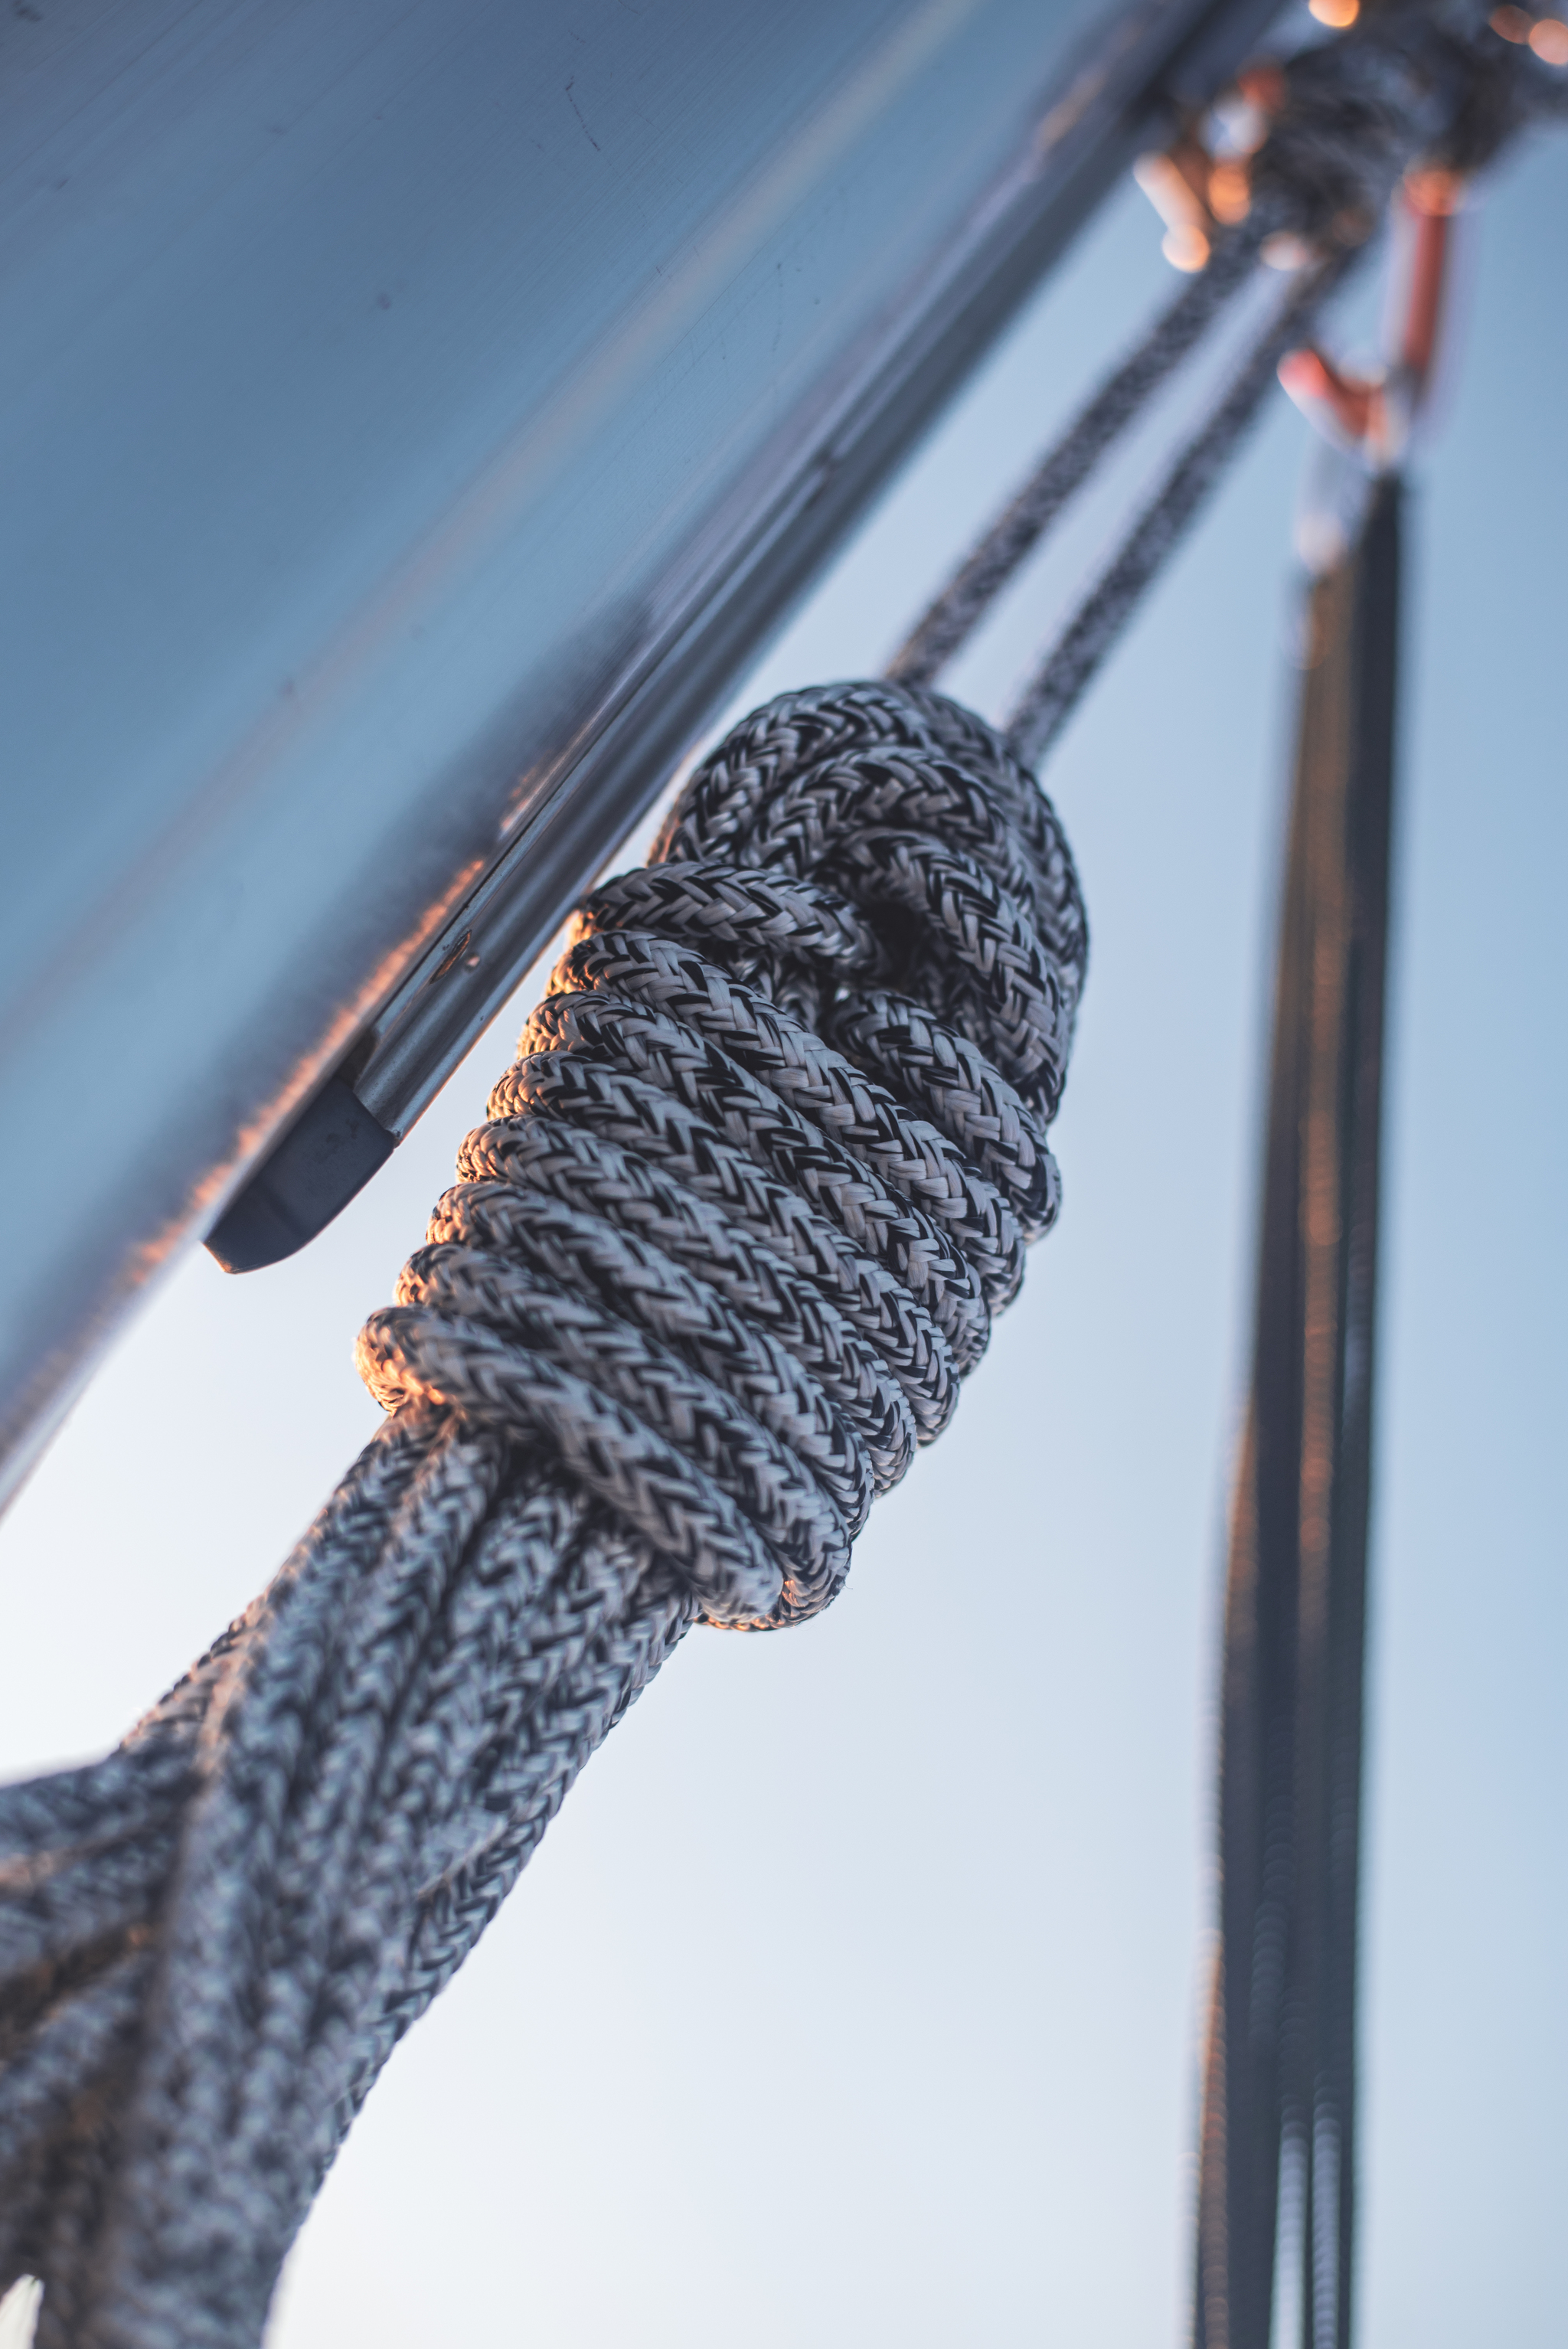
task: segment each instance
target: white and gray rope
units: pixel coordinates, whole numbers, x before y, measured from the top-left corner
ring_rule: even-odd
[[[388,2051],[457,1969],[516,1878],[579,1769],[695,1621],[758,1629],[801,1621],[831,1601],[869,1506],[944,1424],[1059,1197],[1046,1135],[1064,1077],[1087,950],[1082,905],[1064,839],[1015,746],[935,693],[887,682],[787,696],[741,724],[693,776],[646,868],[598,890],[388,1308],[361,1335],[361,1367],[390,1415],[271,1587],[115,1753],[97,1764],[0,1790],[0,2291],[23,2273],[44,2280],[38,2349],[253,2349],[286,2248]],[[1508,108],[1476,109],[1470,86],[1376,52],[1365,74],[1312,66],[1280,134],[1330,233],[1336,220],[1398,169],[1459,88],[1481,148]],[[1141,518],[1119,582],[1057,655],[1050,711],[1080,688],[1234,439],[1255,378],[1244,373],[1162,508]],[[1347,145],[1336,71],[1363,110]]]
[[[0,1792],[0,2277],[41,2276],[40,2349],[232,2349],[259,2341],[278,2267],[350,2120],[395,2042],[456,1969],[511,1884],[579,1768],[695,1619],[758,1629],[800,1621],[831,1601],[869,1507],[944,1424],[1059,1195],[1045,1133],[1060,1094],[1086,951],[1082,904],[1050,807],[991,730],[939,697],[872,684],[786,697],[740,727],[693,778],[649,867],[597,891],[397,1292],[361,1336],[361,1368],[390,1417],[268,1593],[103,1764]]]
[[[1148,588],[1175,550],[1256,418],[1275,379],[1278,362],[1310,329],[1316,312],[1341,281],[1355,255],[1343,252],[1303,268],[1273,310],[1220,400],[1171,463],[1168,472],[1080,603],[1050,652],[1024,688],[1006,723],[1006,737],[1018,756],[1032,764],[1043,759]]]
[[[1187,442],[1181,447],[1017,699],[1004,729],[1014,750],[1031,767],[1043,759],[1150,585],[1180,543],[1256,418],[1283,354],[1305,335],[1361,254],[1405,171],[1417,160],[1467,175],[1484,168],[1522,128],[1568,109],[1564,78],[1490,30],[1484,8],[1414,3],[1372,14],[1353,36],[1309,48],[1280,67],[1281,109],[1253,163],[1250,208],[1244,221],[1221,234],[1207,267],[1184,287],[1087,403],[981,536],[891,661],[885,673],[895,681],[929,685],[961,648],[1050,525],[1228,305],[1254,278],[1259,254],[1275,238],[1287,240],[1298,257],[1293,277]]]

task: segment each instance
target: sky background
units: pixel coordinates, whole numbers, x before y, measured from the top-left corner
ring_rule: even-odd
[[[873,1515],[842,1599],[811,1627],[771,1640],[695,1634],[589,1768],[500,1919],[375,2090],[286,2270],[268,2349],[467,2343],[637,2349],[944,2349],[958,2341],[1140,2349],[1185,2338],[1198,2022],[1208,1946],[1214,1686],[1225,1483],[1245,1365],[1262,1060],[1300,605],[1289,546],[1306,429],[1282,397],[1059,745],[1047,775],[1081,865],[1094,940],[1078,1042],[1057,1139],[1067,1204],[948,1433]],[[1568,2332],[1561,2245],[1568,2067],[1565,1943],[1564,1244],[1563,677],[1568,668],[1568,139],[1517,159],[1466,225],[1462,345],[1414,502],[1399,813],[1375,1540],[1365,1992],[1362,2349],[1559,2349]],[[168,1280],[100,1374],[0,1530],[0,1772],[16,1775],[102,1750],[267,1578],[378,1417],[352,1370],[354,1332],[390,1288],[540,983],[536,973],[382,1175],[303,1257],[238,1281],[198,1251]],[[1130,189],[1113,200],[738,694],[735,713],[781,688],[875,671],[951,562],[1111,355],[1172,287],[1152,213]],[[997,715],[1153,460],[1146,435],[945,682]],[[1352,347],[1376,319],[1369,281],[1342,328]]]

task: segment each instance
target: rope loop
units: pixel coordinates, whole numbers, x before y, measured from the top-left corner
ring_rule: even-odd
[[[691,777],[645,869],[611,880],[590,895],[506,1073],[387,1309],[361,1333],[361,1373],[387,1409],[436,1407],[545,1451],[676,1571],[710,1623],[758,1630],[807,1619],[837,1595],[871,1503],[946,1423],[999,1310],[1018,1292],[1026,1245],[1055,1220],[1060,1185],[1045,1137],[1064,1081],[1088,942],[1076,874],[1050,803],[993,730],[942,696],[888,684],[854,684],[782,697],[737,727]]]

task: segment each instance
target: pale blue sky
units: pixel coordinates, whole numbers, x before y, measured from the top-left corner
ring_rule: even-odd
[[[1305,429],[1283,399],[1065,739],[1048,773],[1084,872],[1095,945],[1077,1056],[1057,1133],[1068,1204],[948,1434],[872,1517],[844,1599],[816,1626],[773,1640],[695,1635],[592,1766],[471,1965],[392,2060],[301,2241],[271,2333],[272,2349],[462,2341],[569,2349],[937,2349],[974,2341],[1140,2349],[1184,2335],[1197,2006],[1203,1959],[1220,1525],[1245,1338],[1261,1037],[1293,682],[1289,533]],[[1565,1263],[1557,1191],[1565,1154],[1563,682],[1567,663],[1568,140],[1516,162],[1472,223],[1466,346],[1416,504],[1399,846],[1372,1673],[1363,2349],[1557,2349],[1568,2039],[1564,2015],[1563,1450]],[[107,1744],[273,1570],[377,1416],[351,1369],[354,1330],[390,1286],[506,1053],[511,1019],[485,1040],[371,1191],[304,1257],[240,1282],[193,1255],[125,1339],[0,1531],[0,1770],[15,1773]],[[1148,209],[1129,191],[1037,303],[748,685],[743,698],[874,668],[992,501],[1008,488],[1102,359],[1171,286]],[[1145,448],[1021,586],[954,686],[995,713],[1148,462]]]

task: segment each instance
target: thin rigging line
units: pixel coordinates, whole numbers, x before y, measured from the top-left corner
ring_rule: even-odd
[[[1038,765],[1146,591],[1184,534],[1261,408],[1282,356],[1300,339],[1318,307],[1342,281],[1357,255],[1348,252],[1304,270],[1254,341],[1225,395],[1177,455],[1159,490],[1142,511],[1021,696],[1004,729],[1011,749],[1027,764]]]
[[[1224,241],[1205,270],[1184,286],[1135,347],[1092,396],[1019,491],[974,546],[951,580],[927,609],[884,672],[891,681],[929,686],[985,616],[996,595],[1114,442],[1122,435],[1253,272],[1262,223],[1251,223]]]

